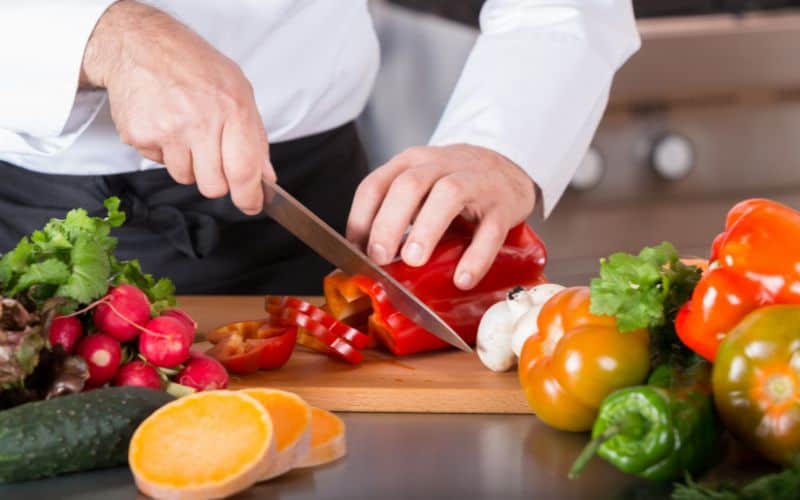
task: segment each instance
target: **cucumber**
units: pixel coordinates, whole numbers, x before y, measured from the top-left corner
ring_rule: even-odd
[[[127,455],[130,438],[140,423],[154,411],[174,398],[162,391],[138,387],[117,387],[64,396],[45,401],[28,403],[8,410],[0,411],[0,482],[22,481],[74,472],[127,464]]]

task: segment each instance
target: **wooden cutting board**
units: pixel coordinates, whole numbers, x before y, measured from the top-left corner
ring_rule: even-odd
[[[485,368],[474,353],[450,350],[398,358],[379,351],[368,351],[362,364],[355,367],[316,353],[298,349],[288,363],[279,370],[258,372],[249,376],[231,378],[231,388],[270,387],[288,390],[298,394],[313,405],[336,411],[373,412],[481,413],[531,413],[517,379],[517,372],[494,373]],[[263,298],[254,296],[179,296],[179,305],[197,321],[201,334],[225,323],[263,317]],[[319,298],[311,298],[314,302],[319,303]],[[199,344],[196,348],[203,349],[205,345]]]

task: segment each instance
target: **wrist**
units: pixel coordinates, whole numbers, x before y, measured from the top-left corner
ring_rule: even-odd
[[[151,18],[160,14],[165,15],[161,11],[133,0],[119,0],[110,6],[99,19],[87,43],[84,53],[80,76],[80,88],[106,88],[110,77],[114,74],[123,58],[124,41],[133,30],[137,30],[148,25]]]

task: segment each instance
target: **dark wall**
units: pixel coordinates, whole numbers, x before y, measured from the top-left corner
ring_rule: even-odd
[[[800,7],[800,0],[633,0],[634,7],[637,17],[649,17],[706,14],[725,12],[731,12],[735,13],[756,10],[790,7]],[[461,23],[477,26],[479,13],[484,0],[388,0],[392,3],[423,12],[434,14]]]

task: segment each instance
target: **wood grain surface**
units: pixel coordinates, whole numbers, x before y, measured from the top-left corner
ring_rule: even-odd
[[[276,371],[262,371],[249,376],[231,378],[231,388],[256,387],[271,387],[294,391],[313,405],[334,411],[377,412],[470,413],[530,413],[517,379],[516,371],[497,374],[483,367],[475,354],[449,350],[398,358],[379,351],[366,351],[364,363],[355,366],[298,348],[286,366]],[[197,321],[200,334],[226,323],[249,319],[256,319],[263,316],[263,298],[254,296],[179,296],[179,305]],[[201,343],[195,347],[202,350],[208,346]],[[310,298],[318,304],[320,298]]]

